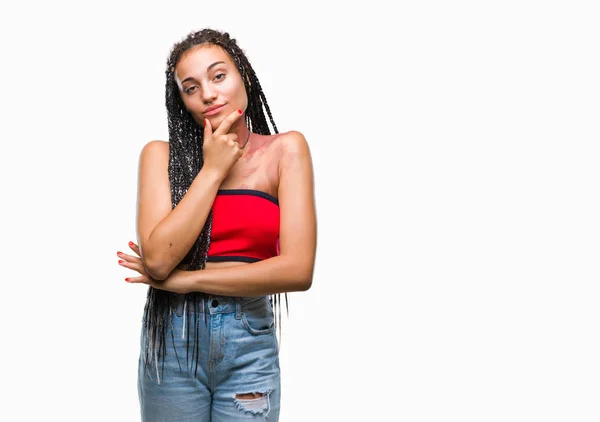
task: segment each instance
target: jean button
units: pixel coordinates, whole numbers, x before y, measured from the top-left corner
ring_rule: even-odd
[[[218,305],[219,304],[217,300],[215,298],[211,303],[212,307],[215,307],[215,309]]]

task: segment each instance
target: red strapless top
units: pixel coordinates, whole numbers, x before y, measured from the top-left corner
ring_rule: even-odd
[[[212,207],[213,215],[211,238],[206,262],[240,261],[245,262],[254,262],[277,256],[279,252],[279,229],[280,221],[278,199],[264,192],[250,189],[230,189],[226,190],[219,190]],[[183,260],[188,263],[191,259],[191,252]]]

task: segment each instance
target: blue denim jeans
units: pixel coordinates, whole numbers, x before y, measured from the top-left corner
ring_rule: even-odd
[[[274,328],[274,315],[268,296],[256,297],[239,297],[209,296],[205,299],[204,306],[190,318],[184,311],[183,295],[172,293],[171,325],[168,329],[165,338],[167,349],[164,361],[164,372],[152,365],[145,366],[143,358],[145,334],[142,328],[141,349],[138,371],[138,392],[143,422],[167,421],[172,422],[224,422],[249,420],[258,421],[278,421],[280,406],[280,374],[278,344]],[[199,358],[197,368],[192,356],[194,317],[197,321]],[[249,393],[256,393],[253,398],[235,397]],[[191,336],[189,353],[186,349],[188,335]]]

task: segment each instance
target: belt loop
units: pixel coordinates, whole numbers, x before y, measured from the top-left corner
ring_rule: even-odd
[[[236,297],[235,300],[236,310],[236,314],[235,316],[236,320],[240,320],[241,318],[241,313],[242,313],[240,300],[241,299]]]

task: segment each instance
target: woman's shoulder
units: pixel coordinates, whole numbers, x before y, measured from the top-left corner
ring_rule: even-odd
[[[310,155],[309,145],[303,133],[299,131],[295,130],[291,130],[282,134],[282,138],[280,139],[282,150],[284,154],[303,155]]]
[[[167,155],[169,151],[169,142],[161,140],[151,140],[144,145],[141,151],[142,156],[150,154],[164,154],[166,151]]]
[[[269,135],[261,135],[265,143],[276,145],[278,150],[283,154],[292,153],[308,152],[308,143],[303,133],[296,130],[290,130],[290,131]]]
[[[168,161],[169,153],[170,149],[169,142],[160,140],[151,140],[144,145],[140,153],[139,159],[141,163],[149,161],[158,164],[162,164],[165,160]]]
[[[152,150],[169,150],[169,143],[168,141],[160,140],[151,140],[145,144],[142,150],[142,151],[151,149]]]

